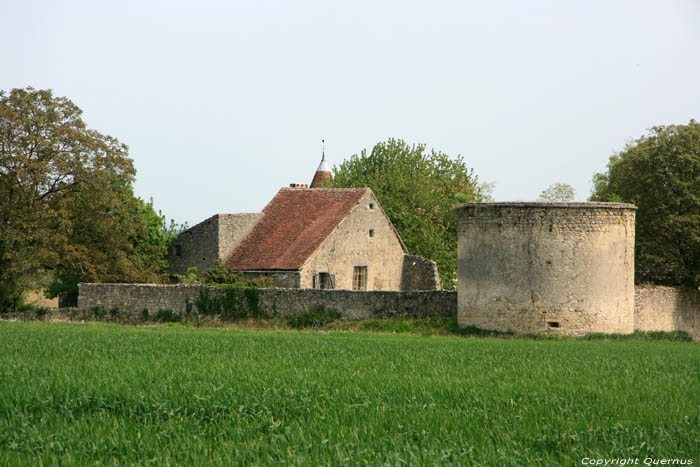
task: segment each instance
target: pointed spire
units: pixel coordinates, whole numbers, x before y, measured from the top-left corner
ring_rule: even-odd
[[[326,186],[332,180],[332,176],[329,168],[326,162],[325,155],[325,139],[322,139],[323,148],[322,149],[322,159],[319,165],[311,183],[309,188],[322,188]]]

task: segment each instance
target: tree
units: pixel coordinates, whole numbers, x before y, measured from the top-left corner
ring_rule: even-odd
[[[573,201],[575,194],[575,190],[571,185],[560,183],[554,183],[540,193],[539,198],[540,201],[563,202]]]
[[[0,92],[0,310],[12,309],[19,302],[23,288],[40,275],[49,273],[58,281],[66,283],[84,280],[151,278],[159,263],[155,258],[165,254],[162,248],[151,248],[146,209],[133,195],[131,188],[135,171],[126,146],[115,139],[87,128],[81,117],[82,111],[67,98],[53,96],[52,91],[27,88]]]
[[[370,187],[396,228],[410,252],[432,259],[438,264],[443,288],[453,288],[456,275],[457,245],[457,219],[453,207],[457,201],[474,201],[477,178],[460,157],[452,158],[443,153],[432,150],[427,152],[424,145],[410,146],[400,139],[390,139],[374,146],[370,154],[365,149],[358,155],[354,155],[334,169],[333,186],[347,188]]]
[[[700,284],[700,124],[691,119],[688,125],[657,126],[650,129],[648,134],[627,145],[621,152],[610,157],[606,172],[595,174],[593,178],[594,185],[591,200],[627,202],[637,205],[635,260],[636,279],[637,283],[648,282],[669,285],[684,285],[697,289]]]

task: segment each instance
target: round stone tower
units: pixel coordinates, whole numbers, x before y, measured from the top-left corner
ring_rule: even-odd
[[[579,335],[592,332],[615,333],[631,333],[634,329],[634,235],[636,207],[630,204],[612,203],[499,202],[462,204],[455,208],[459,219],[458,236],[458,321],[460,326],[475,326],[483,329],[523,332],[548,332],[572,335]]]

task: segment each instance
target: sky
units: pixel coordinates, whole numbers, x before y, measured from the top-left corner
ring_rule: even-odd
[[[331,166],[392,136],[463,158],[481,181],[495,183],[494,196],[497,201],[532,200],[554,182],[572,184],[578,201],[589,198],[593,173],[604,170],[609,157],[656,125],[683,124],[700,117],[700,0],[377,1],[328,2],[314,1],[72,1],[0,0],[4,19],[0,34],[0,90],[25,87],[49,88],[80,106],[87,126],[127,144],[137,170],[135,194],[154,203],[167,218],[193,225],[216,213],[259,212],[281,187],[294,183],[310,183],[321,156],[321,138],[326,140],[326,158]]]

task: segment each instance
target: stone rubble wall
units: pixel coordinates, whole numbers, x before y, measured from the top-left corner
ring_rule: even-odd
[[[180,233],[170,248],[166,257],[169,265],[170,274],[185,274],[188,268],[196,267],[200,275],[215,267],[218,261],[224,262],[233,251],[246,237],[263,217],[264,213],[241,213],[239,214],[217,214]],[[179,250],[180,255],[175,254]]]
[[[264,316],[272,317],[276,316],[283,317],[296,314],[315,306],[321,306],[338,311],[345,319],[359,319],[400,316],[420,318],[434,316],[455,317],[457,308],[457,297],[455,292],[437,291],[407,292],[385,291],[316,290],[312,289],[257,289],[258,307]],[[83,309],[91,309],[99,307],[106,312],[116,308],[121,315],[130,314],[139,317],[145,308],[152,314],[156,313],[160,310],[168,310],[181,315],[186,313],[187,303],[191,303],[195,312],[202,288],[212,296],[223,294],[222,289],[216,287],[192,285],[105,284],[81,283],[79,287],[78,308]],[[237,290],[242,304],[246,299],[244,290]]]
[[[635,291],[635,329],[642,331],[684,331],[691,335],[694,340],[700,340],[700,292],[689,290],[685,290],[675,287],[651,286],[653,287],[637,287]]]
[[[401,291],[440,290],[440,280],[436,262],[417,255],[410,255],[406,254],[403,258],[403,264],[401,280]]]
[[[345,319],[359,319],[402,316],[420,318],[434,316],[454,317],[457,313],[457,296],[456,292],[440,291],[406,292],[293,289],[258,289],[259,308],[267,316],[289,316],[319,305],[339,311]],[[77,311],[88,310],[99,307],[107,314],[113,309],[118,308],[120,315],[129,314],[139,318],[145,308],[153,315],[163,308],[179,314],[185,314],[188,299],[196,312],[196,304],[202,288],[212,295],[222,294],[221,289],[215,287],[192,285],[97,284],[81,283]],[[700,294],[673,287],[637,287],[635,291],[634,321],[636,331],[685,331],[696,341],[700,340]],[[243,291],[238,291],[242,304],[245,299]]]
[[[461,205],[456,208],[458,219],[458,291],[459,297],[458,320],[460,326],[474,326],[485,329],[531,333],[541,332],[566,335],[582,335],[593,332],[610,333],[631,333],[634,329],[634,232],[635,206],[616,203],[555,203],[515,202],[511,203],[476,203]]]

